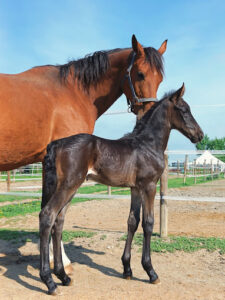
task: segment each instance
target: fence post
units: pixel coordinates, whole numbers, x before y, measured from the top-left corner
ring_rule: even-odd
[[[185,155],[184,170],[183,184],[186,184],[186,177],[187,173],[188,159],[188,155]]]
[[[177,175],[179,178],[180,168],[180,163],[178,159],[177,161]]]
[[[11,191],[10,190],[10,182],[11,184],[10,175],[10,171],[7,171],[7,192]]]
[[[206,181],[206,160],[204,160],[203,169],[203,177],[204,175],[203,180]]]
[[[107,186],[107,189],[108,195],[111,195],[111,186]]]
[[[196,160],[194,160],[194,184],[196,184]]]
[[[165,164],[165,168],[163,173],[160,179],[160,236],[163,237],[167,237],[168,231],[168,206],[167,208],[168,200],[164,198],[167,194],[168,186],[168,155],[165,154],[164,157]]]
[[[213,182],[213,161],[211,159],[211,179]]]

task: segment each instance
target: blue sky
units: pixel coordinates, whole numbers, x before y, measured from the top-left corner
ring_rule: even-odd
[[[225,136],[225,106],[213,107],[199,105],[225,104],[225,1],[221,0],[159,1],[118,1],[88,0],[78,1],[58,0],[50,1],[46,0],[32,1],[0,0],[0,73],[17,73],[37,65],[63,63],[72,58],[80,58],[86,54],[97,50],[129,47],[131,43],[131,37],[133,33],[143,45],[158,48],[164,40],[168,38],[168,48],[164,56],[165,62],[165,78],[159,89],[158,95],[159,99],[167,90],[179,88],[184,81],[186,86],[186,93],[184,99],[188,101],[197,120],[205,132],[212,138]],[[132,130],[136,119],[131,113],[113,116],[102,116],[96,123],[95,134],[109,138],[117,138]],[[193,145],[179,133],[173,131],[169,143],[169,149],[194,149]],[[122,96],[110,110],[127,110],[126,99]]]

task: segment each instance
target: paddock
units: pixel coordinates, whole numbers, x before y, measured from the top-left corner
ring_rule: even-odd
[[[143,271],[140,262],[141,258],[140,245],[133,243],[132,262],[134,277],[132,281],[127,281],[122,278],[122,265],[120,259],[124,245],[123,238],[127,228],[127,219],[130,204],[129,197],[124,198],[101,200],[95,200],[73,204],[68,211],[64,228],[68,232],[84,232],[77,238],[73,238],[66,242],[66,250],[73,264],[75,271],[73,276],[74,284],[70,287],[63,287],[59,285],[62,295],[58,299],[70,299],[72,294],[76,299],[127,299],[146,298],[150,296],[154,299],[210,299],[223,299],[225,286],[224,277],[225,254],[220,254],[220,250],[210,251],[203,249],[194,252],[176,251],[172,253],[168,252],[152,252],[152,258],[156,269],[160,274],[162,284],[156,286],[148,284],[147,277]],[[0,232],[0,266],[1,280],[0,299],[8,299],[10,294],[11,299],[35,299],[40,296],[49,299],[44,293],[45,289],[39,278],[39,252],[37,248],[38,212],[23,216],[19,215],[9,218],[0,218],[0,226],[6,233]],[[199,202],[198,197],[204,198],[208,197],[217,198],[225,198],[225,180],[221,179],[193,186],[187,186],[180,188],[168,188],[168,197],[192,197],[194,201],[168,201],[169,216],[168,227],[169,240],[171,235],[177,237],[212,237],[225,239],[225,208],[224,203],[216,202]],[[160,228],[159,219],[160,201],[156,198],[155,205],[155,221],[154,232],[159,233]],[[18,229],[20,232],[33,231],[33,234],[17,237]],[[10,232],[16,236],[6,241],[6,236],[10,236]],[[96,216],[100,211],[102,218],[100,222]],[[142,231],[140,226],[138,233]],[[26,183],[32,185],[30,181]]]

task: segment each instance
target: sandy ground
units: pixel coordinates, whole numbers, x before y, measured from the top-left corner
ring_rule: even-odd
[[[203,299],[225,299],[225,255],[221,255],[217,252],[208,252],[204,250],[193,253],[176,252],[172,253],[152,253],[153,265],[161,280],[161,285],[152,285],[148,283],[148,279],[141,265],[141,253],[139,247],[134,245],[132,251],[132,264],[134,279],[130,281],[124,280],[121,275],[122,269],[120,258],[123,252],[124,242],[120,240],[127,228],[126,224],[129,211],[129,200],[116,200],[95,201],[79,203],[70,207],[66,216],[65,229],[70,230],[78,230],[93,231],[97,233],[91,238],[82,238],[74,240],[66,245],[66,250],[73,264],[74,270],[73,278],[74,282],[72,286],[66,287],[59,286],[62,295],[55,298],[64,299],[148,299]],[[0,299],[37,299],[41,296],[44,300],[51,297],[46,295],[46,289],[39,279],[39,253],[35,241],[17,244],[0,240]],[[169,234],[193,236],[215,236],[225,238],[225,203],[209,203],[191,202],[169,201]],[[225,180],[220,180],[211,185],[206,185],[170,190],[170,195],[183,196],[225,197]],[[38,229],[38,213],[27,216],[8,219],[0,219],[0,228]],[[155,201],[155,232],[159,232],[159,201]],[[141,232],[141,226],[137,231]]]

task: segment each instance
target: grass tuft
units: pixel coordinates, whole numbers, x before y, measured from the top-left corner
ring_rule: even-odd
[[[165,239],[159,238],[156,234],[152,236],[151,249],[151,251],[156,252],[168,252],[172,253],[176,251],[193,252],[201,249],[205,249],[208,251],[212,251],[219,250],[220,254],[225,254],[225,239],[223,239],[212,237],[205,238],[201,237],[196,238],[188,237],[180,237],[170,236],[169,238]],[[134,237],[134,244],[140,246],[142,246],[143,240],[143,234],[138,233]],[[122,236],[121,240],[126,240],[126,235],[125,235],[123,236]]]

